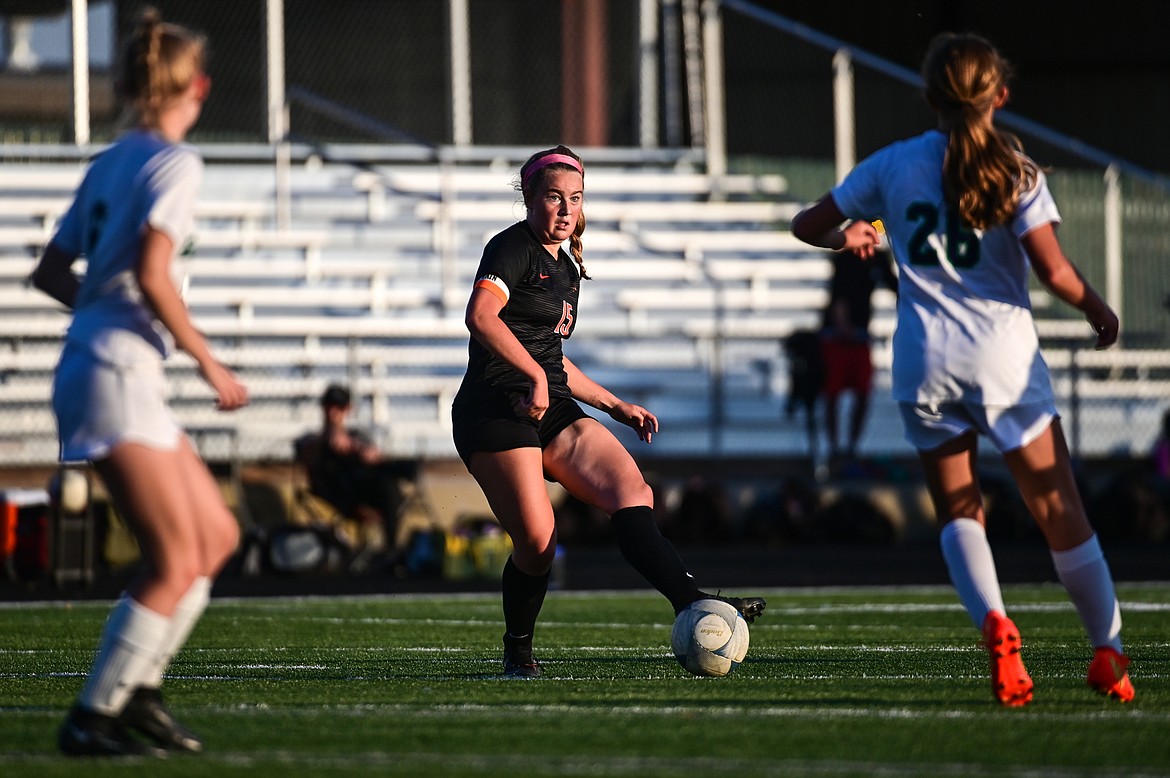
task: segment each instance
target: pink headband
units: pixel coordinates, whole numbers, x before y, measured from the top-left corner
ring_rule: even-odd
[[[559,163],[569,165],[583,175],[583,169],[580,162],[568,155],[553,153],[537,159],[532,163],[524,174],[523,179],[523,184],[526,185],[534,173],[543,168],[549,165]]]

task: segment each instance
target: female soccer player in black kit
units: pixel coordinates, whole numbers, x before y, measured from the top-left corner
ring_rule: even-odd
[[[502,573],[505,675],[521,677],[538,677],[541,668],[532,655],[533,630],[545,596],[557,542],[553,510],[544,484],[546,478],[560,483],[570,494],[608,514],[625,559],[670,601],[676,613],[694,601],[713,596],[701,591],[670,543],[660,534],[653,516],[653,494],[630,454],[606,427],[583,412],[576,401],[587,403],[633,429],[648,444],[659,427],[655,416],[642,407],[624,402],[586,376],[562,353],[561,340],[570,336],[576,324],[580,280],[587,277],[582,261],[584,169],[579,157],[565,146],[536,153],[520,169],[520,186],[528,217],[493,237],[485,247],[465,316],[470,335],[468,370],[453,403],[453,434],[457,450],[484,493],[497,519],[512,538],[514,550]],[[750,622],[765,609],[762,598],[720,598],[732,603]],[[561,246],[568,239],[573,258]]]

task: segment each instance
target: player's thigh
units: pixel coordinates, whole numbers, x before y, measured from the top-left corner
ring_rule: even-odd
[[[469,457],[468,469],[481,488],[496,518],[512,539],[516,563],[527,572],[534,572],[528,566],[541,564],[545,558],[555,551],[555,527],[554,516],[544,477],[540,449],[536,447],[523,447],[501,451],[477,451]]]
[[[611,432],[595,419],[585,418],[577,421],[564,430],[549,444],[544,453],[544,467],[546,472],[572,495],[609,515],[622,508],[644,505],[653,507],[653,494],[632,457]]]
[[[1067,446],[1059,419],[1055,418],[1042,433],[1023,446],[1005,453],[1004,458],[1032,515],[1051,546],[1059,550],[1071,548],[1087,540],[1093,534],[1075,480]]]
[[[238,546],[240,530],[238,521],[228,506],[218,483],[206,465],[196,452],[188,439],[184,437],[180,442],[178,454],[178,463],[182,473],[181,481],[189,503],[195,508],[195,530],[197,534],[200,553],[200,574],[213,576]]]
[[[939,525],[957,518],[969,518],[984,523],[982,494],[976,471],[976,463],[978,439],[975,431],[969,430],[934,448],[918,451],[923,465],[926,483],[935,508]]]
[[[198,538],[196,523],[196,506],[192,505],[184,485],[180,449],[159,449],[137,443],[124,442],[116,445],[105,458],[95,461],[95,465],[114,501],[116,507],[131,528],[147,556],[162,575],[196,575]]]

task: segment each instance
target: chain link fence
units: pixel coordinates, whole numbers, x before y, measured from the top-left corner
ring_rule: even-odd
[[[439,273],[432,222],[412,216],[413,203],[359,184],[363,172],[385,177],[387,161],[413,149],[429,164],[457,140],[453,29],[450,0],[285,1],[282,44],[290,139],[293,143],[292,233],[306,242],[270,249],[263,259],[330,262],[328,243],[349,235],[344,259],[352,264],[384,262],[408,282],[389,282],[401,295]],[[519,158],[531,150],[564,141],[581,146],[583,115],[602,115],[595,158],[661,164],[663,150],[677,167],[701,166],[703,81],[696,77],[699,1],[569,0],[467,0],[470,141],[466,164],[491,171],[505,190]],[[1162,183],[1123,167],[1112,189],[1105,170],[1046,138],[1020,133],[1029,152],[1046,168],[1065,221],[1059,230],[1065,250],[1098,288],[1111,290],[1121,305],[1124,347],[1096,355],[1075,329],[1076,313],[1042,301],[1036,314],[1064,337],[1048,337],[1047,350],[1075,450],[1084,455],[1143,454],[1160,428],[1170,366],[1166,321],[1170,200]],[[434,382],[458,380],[465,343],[446,290],[426,288],[429,302],[385,314],[399,334],[407,323],[434,315],[436,331],[451,326],[451,337],[345,334],[348,313],[336,310],[338,329],[294,340],[259,330],[260,308],[237,331],[211,333],[220,349],[273,356],[248,367],[262,388],[252,413],[257,424],[309,427],[317,423],[316,395],[327,381],[339,380],[373,387],[359,394],[359,419],[378,426],[392,419],[424,428],[449,396],[446,387],[430,394],[394,383],[390,401],[380,388],[400,379],[433,388]],[[721,15],[728,170],[782,176],[787,190],[769,195],[801,204],[825,192],[835,181],[833,50],[726,7]],[[276,225],[274,149],[269,143],[266,2],[157,0],[163,17],[205,32],[210,39],[213,97],[191,139],[206,152],[215,197],[263,204],[252,226],[267,230]],[[706,415],[699,445],[726,447],[733,438],[742,454],[773,455],[778,433],[798,441],[800,435],[780,427],[787,386],[783,354],[775,337],[729,337],[694,346],[679,330],[662,337],[663,348],[694,347],[705,370],[740,382],[713,381],[679,392]],[[26,17],[9,15],[0,78],[0,115],[4,169],[31,169],[49,161],[75,169],[88,150],[70,149],[69,60],[58,56],[31,66],[12,56]],[[52,461],[51,424],[42,392],[58,341],[25,333],[9,315],[0,334],[0,463],[21,464]],[[862,64],[854,64],[854,113],[857,158],[897,138],[917,134],[934,121],[915,87]],[[90,5],[90,85],[94,149],[113,138],[119,125],[111,88],[115,39],[130,26],[138,4],[96,1]],[[862,448],[906,454],[895,417],[878,404]],[[28,41],[34,50],[58,47],[67,3],[40,3],[57,32],[38,32]],[[192,408],[204,399],[189,366],[172,367]],[[405,454],[445,455],[408,434],[385,442]],[[485,228],[465,226],[460,262],[474,263]],[[31,266],[33,250],[5,244],[4,267]],[[244,452],[250,458],[285,458],[292,449],[272,442]],[[753,424],[738,410],[746,390],[769,417]],[[220,441],[201,407],[196,416],[220,456],[236,443]],[[329,277],[323,282],[336,288],[370,285],[368,276]],[[239,214],[208,219],[207,230],[236,229]],[[1120,275],[1106,260],[1109,240],[1119,240]],[[1109,198],[1120,197],[1119,223],[1109,226]],[[22,228],[29,217],[7,214],[3,225]],[[752,225],[753,230],[784,230],[779,221]],[[21,281],[15,269],[1,282],[15,288]],[[888,372],[874,392],[888,398]],[[310,232],[324,234],[325,255]],[[330,354],[315,362],[295,355]],[[39,444],[24,443],[43,427]]]
[[[1100,354],[1092,351],[1090,332],[1078,312],[1038,292],[1037,320],[1041,321],[1045,347],[1074,452],[1085,455],[1145,456],[1161,429],[1163,412],[1170,406],[1170,389],[1164,380],[1170,365],[1170,268],[1164,259],[1170,254],[1170,235],[1165,228],[1170,212],[1170,190],[1167,179],[1122,164],[1111,169],[1098,161],[1099,153],[1078,153],[1083,144],[1053,137],[1054,133],[1014,128],[1029,154],[1045,169],[1063,219],[1059,232],[1063,249],[1096,288],[1111,298],[1122,320],[1121,346]],[[723,15],[726,60],[728,151],[731,169],[775,172],[786,176],[789,195],[800,202],[817,198],[834,184],[834,49],[816,38],[807,40],[762,22],[757,16],[726,8]],[[858,159],[895,140],[919,134],[935,122],[917,87],[860,63],[854,63],[854,103],[856,154]],[[1111,270],[1107,261],[1109,240],[1115,240],[1120,266]],[[1116,198],[1117,209],[1110,211],[1110,198]]]

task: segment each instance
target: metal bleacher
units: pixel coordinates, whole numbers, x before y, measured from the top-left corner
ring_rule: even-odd
[[[293,161],[283,219],[273,163],[208,156],[195,253],[187,263],[187,301],[198,326],[213,339],[217,352],[248,383],[253,401],[237,414],[219,415],[191,360],[180,354],[169,360],[173,408],[191,429],[233,428],[233,455],[246,460],[288,460],[293,438],[319,423],[317,398],[329,381],[347,381],[361,400],[357,417],[377,432],[381,446],[403,456],[452,457],[448,409],[465,367],[467,335],[462,312],[485,238],[524,215],[511,183],[518,162],[496,160],[447,166],[422,161],[353,165],[306,155]],[[653,409],[664,426],[653,447],[659,454],[804,452],[803,428],[780,421],[788,382],[780,340],[795,329],[816,326],[830,269],[825,254],[797,242],[786,229],[799,204],[786,198],[784,179],[774,175],[730,175],[712,179],[683,164],[637,164],[617,160],[592,163],[587,174],[585,261],[593,280],[582,288],[583,315],[566,351],[583,370],[619,394]],[[82,172],[77,161],[64,161],[0,169],[0,412],[5,420],[0,459],[23,463],[51,463],[57,453],[48,401],[51,376],[67,317],[53,301],[26,286],[25,280]],[[903,450],[888,394],[888,345],[895,298],[885,294],[877,299],[875,362],[879,370],[869,437],[876,450]],[[1110,392],[1133,393],[1125,351],[1112,351]],[[1040,332],[1060,337],[1080,323],[1042,318]],[[206,457],[227,456],[223,443],[208,435]]]

